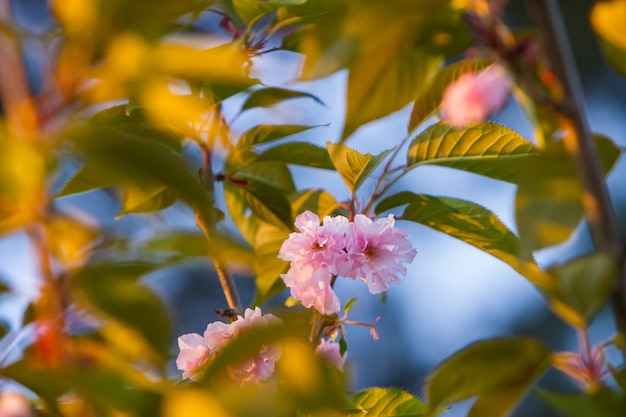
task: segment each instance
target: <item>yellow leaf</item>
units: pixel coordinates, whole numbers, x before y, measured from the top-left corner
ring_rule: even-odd
[[[165,400],[163,407],[163,417],[186,417],[190,416],[199,417],[230,417],[233,415],[227,411],[217,397],[209,392],[193,388],[184,388],[173,391]]]
[[[598,34],[607,41],[620,49],[626,51],[626,31],[623,30],[626,26],[626,0],[614,0],[612,1],[597,2],[592,10],[591,17],[591,23]]]

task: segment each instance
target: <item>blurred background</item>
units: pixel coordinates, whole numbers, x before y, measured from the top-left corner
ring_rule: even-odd
[[[396,386],[421,396],[423,380],[437,363],[473,341],[505,335],[528,335],[539,338],[555,350],[577,349],[575,334],[549,311],[539,292],[527,281],[498,260],[464,243],[414,223],[399,222],[398,226],[408,229],[418,254],[401,284],[392,286],[385,300],[369,294],[364,286],[347,280],[338,282],[337,291],[343,302],[355,296],[358,300],[350,315],[350,319],[372,323],[379,316],[379,340],[373,341],[366,327],[348,327],[349,371],[353,390],[374,386]],[[236,118],[232,127],[238,134],[259,123],[280,123],[320,125],[300,135],[300,139],[322,144],[338,140],[342,127],[346,73],[340,72],[324,80],[302,83],[296,81],[300,63],[298,55],[288,52],[273,52],[257,58],[254,65],[258,76],[267,86],[282,86],[312,93],[324,101],[325,107],[308,100],[297,100],[269,109],[253,109]],[[607,136],[622,148],[626,147],[626,81],[606,65],[600,54],[588,18],[593,1],[568,0],[560,2],[583,83],[588,118],[593,131]],[[209,262],[198,259],[149,275],[145,280],[162,298],[173,318],[172,359],[177,355],[176,336],[191,332],[202,333],[207,323],[217,319],[212,309],[226,306],[218,281]],[[439,167],[419,167],[394,188],[399,191],[410,187],[413,191],[472,200],[494,211],[511,229],[515,230],[514,207],[515,185]],[[183,205],[175,205],[156,217],[130,216],[116,219],[119,208],[115,200],[101,190],[60,199],[57,203],[63,210],[76,212],[116,233],[151,234],[160,230],[195,228],[193,214]],[[37,294],[38,281],[31,250],[23,236],[17,234],[0,239],[0,278],[16,291],[0,298],[1,317],[9,329],[17,329],[29,299]],[[356,131],[347,144],[363,152],[378,152],[388,149],[405,137],[410,107]],[[15,0],[10,3],[15,21],[27,31],[41,36],[52,30],[54,23],[48,13],[45,0]],[[592,245],[585,226],[581,224],[570,240],[561,246],[538,252],[537,258],[541,266],[563,262],[576,254],[588,252]],[[606,180],[620,221],[622,234],[626,235],[626,160],[621,157]],[[340,201],[349,195],[339,178],[323,171],[301,168],[294,175],[298,188],[325,186]],[[40,42],[25,43],[24,57],[32,90],[36,93],[42,84],[37,72],[43,56]],[[515,103],[511,102],[495,120],[531,139],[533,134]],[[594,342],[600,343],[612,337],[614,330],[611,308],[607,306],[594,321],[591,331]],[[505,20],[515,29],[531,25],[522,0],[511,0]],[[556,415],[529,395],[514,416],[551,416]],[[236,277],[245,306],[253,301],[254,282],[243,272]],[[540,381],[541,385],[564,390],[576,388],[559,374],[550,371]],[[238,95],[226,101],[224,110],[227,120],[234,120],[246,96]],[[17,354],[23,341],[0,344],[0,360],[6,361]],[[219,16],[205,15],[199,21],[197,30],[218,31]],[[285,294],[271,299],[264,311],[282,309]],[[466,415],[468,404],[460,404],[447,414],[451,417]],[[55,181],[58,188],[74,167],[63,167]],[[609,362],[621,363],[618,352],[609,352]],[[172,363],[172,379],[179,377]],[[367,196],[367,183],[361,192]]]

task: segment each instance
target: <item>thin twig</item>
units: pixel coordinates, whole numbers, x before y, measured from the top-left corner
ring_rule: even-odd
[[[622,242],[619,233],[619,226],[606,188],[603,181],[603,172],[590,128],[584,115],[581,85],[557,2],[553,0],[528,0],[529,8],[542,35],[544,47],[552,69],[563,85],[564,96],[559,113],[564,117],[564,127],[567,131],[564,140],[565,147],[574,159],[584,188],[583,204],[592,237],[598,250],[611,256],[616,261],[617,273],[613,297],[614,311],[618,329],[622,334],[626,336],[626,268],[623,261]],[[622,352],[626,355],[626,349]]]
[[[200,228],[209,242],[216,235],[217,227],[217,221],[214,208],[214,185],[215,179],[211,160],[212,156],[211,152],[206,146],[202,146],[203,164],[203,182],[206,188],[209,201],[207,211],[195,206],[196,216],[196,220]],[[243,310],[238,291],[232,276],[228,270],[226,261],[220,256],[216,254],[213,258],[213,263],[229,307],[235,313],[228,318],[232,320],[238,315],[243,314]]]

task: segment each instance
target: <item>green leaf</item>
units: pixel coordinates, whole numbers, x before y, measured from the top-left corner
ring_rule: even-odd
[[[135,186],[126,186],[122,187],[122,195],[121,200],[122,206],[120,211],[118,217],[129,214],[140,213],[148,213],[164,209],[174,204],[177,199],[177,193],[165,186],[150,187],[146,190]]]
[[[105,109],[95,114],[89,121],[90,126],[102,128],[115,128],[117,132],[145,138],[157,142],[179,153],[182,149],[182,139],[180,134],[161,125],[155,125],[146,114],[142,108],[135,107],[129,113],[128,108],[131,104],[114,106]]]
[[[447,405],[475,397],[479,397],[469,414],[473,417],[494,417],[505,416],[518,401],[525,391],[539,375],[548,368],[552,354],[549,348],[534,339],[520,338],[483,340],[472,344],[443,361],[433,372],[428,379],[427,390],[429,402],[429,415],[435,415],[444,410]],[[496,407],[490,411],[484,398],[497,400]],[[498,401],[500,394],[504,396]]]
[[[312,144],[304,142],[293,142],[276,146],[269,149],[258,157],[262,160],[277,161],[285,163],[323,169],[334,170],[334,166],[329,156],[327,149],[322,148]]]
[[[9,333],[10,329],[9,325],[4,321],[0,321],[0,341]]]
[[[130,117],[125,115],[123,106],[119,106],[108,113],[105,111],[95,116],[87,126],[82,126],[66,132],[67,137],[75,144],[75,150],[87,157],[89,179],[101,172],[101,178],[113,180],[116,184],[132,184],[140,188],[147,189],[157,186],[166,186],[176,191],[181,198],[191,205],[196,205],[207,210],[208,200],[204,187],[196,176],[190,172],[188,163],[179,152],[180,143],[173,140],[171,136],[145,126],[138,127],[131,120],[137,112],[133,111]]]
[[[293,226],[293,219],[290,204],[282,190],[274,186],[262,182],[252,181],[248,181],[245,185],[239,186],[226,184],[224,188],[235,188],[239,190],[246,204],[259,219],[268,223],[291,230]]]
[[[246,149],[258,144],[274,141],[280,139],[308,130],[318,126],[288,125],[270,125],[263,124],[254,127],[242,134],[236,146],[241,149]]]
[[[402,219],[416,222],[463,241],[491,255],[504,262],[535,284],[541,286],[548,286],[551,279],[537,267],[530,252],[521,252],[519,239],[498,218],[494,213],[479,205],[471,202],[458,199],[415,194],[410,192],[404,192],[392,196],[380,202],[376,208],[377,213],[404,204],[408,204],[403,214]]]
[[[295,192],[295,187],[291,173],[286,164],[275,162],[277,161],[263,161],[256,160],[244,168],[236,171],[236,174],[230,175],[236,180],[244,180],[244,182],[258,182],[282,191],[285,195]]]
[[[357,414],[349,414],[353,416],[384,417],[392,416],[401,417],[416,417],[425,415],[427,408],[425,404],[417,398],[405,391],[397,388],[382,388],[376,387],[363,390],[356,394],[351,398],[355,406],[363,411]]]
[[[436,72],[446,55],[460,52],[461,42],[465,48],[468,37],[465,28],[461,23],[462,13],[452,8],[450,2],[390,0],[385,2],[336,1],[335,9],[328,7],[316,18],[307,19],[306,29],[297,41],[299,50],[305,57],[302,76],[306,79],[325,77],[343,68],[347,68],[348,78],[346,118],[342,141],[363,125],[399,110],[414,100]]]
[[[562,141],[549,144],[531,163],[523,167],[519,175],[518,190],[516,198],[516,220],[521,240],[524,250],[536,250],[561,243],[568,239],[582,218],[583,212],[582,202],[583,196],[583,189],[575,163],[566,150]],[[608,172],[615,162],[620,153],[619,149],[608,139],[600,136],[595,136],[596,143],[604,171]]]
[[[156,265],[148,263],[136,262],[119,262],[87,265],[74,278],[74,287],[81,292],[91,307],[95,307],[101,312],[122,322],[129,326],[144,337],[156,351],[167,357],[170,345],[170,323],[168,315],[160,299],[147,287],[138,283],[141,276],[150,272],[155,269]]]
[[[557,266],[551,267],[548,271],[554,278],[555,286],[547,292],[548,298],[554,312],[571,325],[580,328],[585,328],[587,322],[588,324],[604,305],[611,291],[615,272],[615,266],[613,260],[607,254],[596,253],[579,257]]]
[[[430,127],[414,139],[410,145],[407,158],[407,165],[412,168],[425,164],[432,164],[459,169],[499,180],[515,182],[522,168],[533,158],[537,155],[538,151],[534,145],[526,140],[514,131],[503,126],[493,123],[482,123],[463,130],[456,130],[444,123],[439,123]]]
[[[282,7],[293,5],[298,5],[306,3],[309,0],[271,0],[267,1],[251,0],[231,0],[232,6],[235,11],[245,24],[249,24],[259,17]]]
[[[335,213],[343,208],[345,209],[345,206],[337,201],[334,196],[327,191],[322,189],[310,189],[301,191],[297,197],[292,202],[292,212],[299,214],[307,210],[311,211],[318,214],[320,218]]]
[[[600,38],[600,44],[607,60],[617,71],[626,76],[626,36],[621,29],[626,25],[626,1],[622,0],[613,0],[595,3],[591,13],[591,22],[594,29]]]
[[[436,111],[439,109],[444,92],[447,86],[466,73],[478,71],[488,66],[492,63],[487,60],[463,60],[449,65],[439,70],[433,78],[428,84],[428,86],[415,100],[408,127],[409,133],[420,125]]]
[[[594,394],[578,393],[558,393],[545,390],[536,390],[536,395],[540,398],[563,417],[623,417],[626,411],[626,396],[622,393],[605,389]]]
[[[0,280],[0,295],[4,294],[2,293],[10,292],[11,290],[11,288],[5,283]],[[0,279],[2,278],[0,275]]]
[[[99,167],[90,164],[86,164],[73,174],[63,187],[56,195],[57,198],[89,191],[110,186],[115,183],[115,179],[109,178]]]
[[[253,91],[248,97],[242,106],[241,112],[242,112],[248,109],[259,107],[270,107],[274,105],[288,100],[300,98],[310,98],[322,105],[325,105],[319,98],[314,95],[309,93],[274,87],[269,87]]]
[[[191,257],[220,256],[231,261],[246,264],[251,264],[254,258],[251,247],[247,244],[229,234],[218,232],[213,234],[209,240],[203,233],[180,231],[175,231],[159,235],[149,240],[143,245],[142,249],[151,252],[153,251],[169,253],[174,261]]]
[[[55,371],[41,362],[36,354],[31,350],[27,350],[23,358],[20,360],[2,368],[2,374],[3,378],[9,378],[25,387],[35,393],[42,399],[46,406],[51,411],[57,411],[52,415],[63,415],[58,411],[56,399],[70,391],[71,387],[71,383],[63,373]]]
[[[368,154],[363,154],[344,145],[340,144],[335,144],[328,142],[327,149],[331,160],[336,169],[350,190],[354,193],[370,175],[374,170],[387,156],[392,151],[388,150],[376,155]]]
[[[442,57],[429,55],[419,51],[407,53],[401,53],[393,50],[393,44],[390,51],[378,50],[362,57],[352,64],[348,82],[346,119],[343,137],[346,138],[357,129],[368,122],[378,119],[402,108],[412,101],[421,90],[442,63]],[[385,33],[380,36],[404,36],[400,32],[392,34]],[[393,25],[385,31],[396,32],[398,27]]]
[[[259,234],[265,235],[266,241],[255,245],[255,260],[253,265],[256,281],[256,295],[254,305],[262,305],[265,301],[283,291],[286,287],[279,275],[287,272],[289,266],[288,263],[278,258],[278,253],[282,244],[287,237],[287,233],[282,230],[266,228],[259,230]]]

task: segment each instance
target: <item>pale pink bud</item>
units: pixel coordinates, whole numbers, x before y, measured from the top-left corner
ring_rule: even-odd
[[[21,394],[14,392],[6,392],[0,394],[0,417],[29,417],[33,415],[31,406],[27,399]]]
[[[502,109],[506,103],[512,86],[512,80],[510,76],[502,66],[495,64],[482,71],[464,74],[448,86],[444,92],[442,103],[442,111],[445,118],[450,125],[455,128],[465,128],[472,124],[485,121],[494,113]]]
[[[347,359],[347,354],[341,355],[340,348],[340,344],[336,342],[325,339],[321,339],[320,344],[316,348],[316,354],[323,358],[328,362],[336,367],[340,370],[343,371],[346,359]]]

